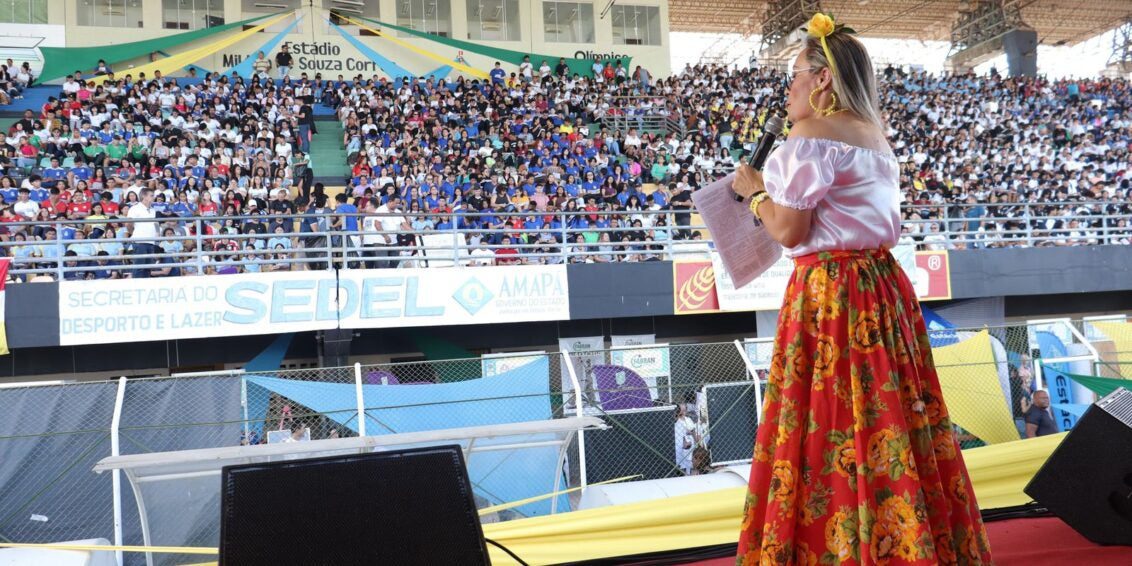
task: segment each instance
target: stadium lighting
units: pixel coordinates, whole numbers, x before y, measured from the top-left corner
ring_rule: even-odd
[[[366,5],[362,2],[353,0],[333,0],[333,3],[337,4],[341,4],[359,7],[362,8]]]
[[[333,8],[335,11],[342,12],[350,13],[358,15],[362,15],[363,14],[362,10],[356,8],[342,7],[337,6]]]
[[[256,7],[271,8],[282,9],[286,9],[287,5],[271,3],[257,2],[253,5]]]

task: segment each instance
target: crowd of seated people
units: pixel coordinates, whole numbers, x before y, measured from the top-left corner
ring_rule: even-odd
[[[67,277],[94,278],[327,267],[319,251],[296,263],[297,250],[339,247],[369,266],[401,265],[389,257],[418,255],[416,233],[461,231],[471,263],[643,261],[660,258],[667,242],[702,237],[692,226],[692,192],[727,172],[757,140],[768,112],[778,111],[789,77],[778,70],[693,66],[671,77],[656,79],[643,69],[611,64],[592,79],[571,75],[561,62],[526,66],[518,73],[492,72],[490,80],[420,80],[287,78],[278,81],[211,74],[201,80],[105,74],[89,79],[76,72],[38,112],[29,110],[6,131],[0,155],[0,237],[19,267],[66,264],[87,267]],[[1129,244],[1129,85],[1122,79],[1060,81],[987,75],[937,76],[889,67],[879,73],[881,99],[904,189],[905,241],[930,249],[1019,245]],[[345,128],[343,147],[351,172],[341,197],[314,190],[308,152],[315,100],[330,107]],[[159,221],[152,239],[139,239],[129,211],[139,205]],[[207,262],[163,268],[148,262],[192,255],[203,242]],[[147,269],[121,269],[129,253],[150,257],[138,260]],[[615,130],[601,126],[611,116],[627,127]],[[659,118],[667,129],[644,131]],[[317,234],[327,231],[353,233],[329,238]]]
[[[497,76],[489,83],[458,82],[449,90],[428,81],[405,86],[380,81],[332,83],[331,95],[346,132],[343,142],[353,174],[348,186],[356,196],[398,194],[412,214],[464,211],[532,213],[597,209],[625,213],[608,219],[615,229],[640,209],[686,211],[688,195],[728,171],[757,138],[768,111],[776,111],[787,83],[786,75],[771,69],[728,70],[715,67],[689,67],[676,76],[647,84],[630,75],[620,81],[570,77],[542,64],[542,74]],[[1124,80],[1053,81],[988,74],[941,77],[889,67],[880,72],[881,100],[905,190],[906,241],[935,249],[1020,245],[1071,245],[1130,242],[1127,219],[1099,217],[1129,215],[1128,118],[1129,88]],[[678,124],[682,132],[641,132],[632,126],[643,116],[657,116]],[[602,117],[625,114],[627,129],[613,132],[600,126]],[[692,232],[676,228],[670,236],[685,239]],[[671,214],[672,224],[681,224],[689,215]]]
[[[124,221],[148,188],[153,194],[153,215],[173,219],[201,216],[210,219],[201,225],[201,231],[218,235],[242,233],[257,222],[237,222],[223,217],[268,214],[271,194],[288,193],[287,211],[294,212],[290,194],[308,192],[313,178],[305,152],[310,147],[303,126],[313,121],[311,81],[245,79],[215,75],[183,85],[156,72],[154,77],[86,80],[76,72],[38,112],[29,110],[8,129],[0,162],[0,239],[19,243],[8,252],[22,261],[51,263],[72,252],[82,264],[98,260],[83,255],[91,250],[113,256],[137,250],[128,241],[135,227]],[[164,223],[156,241],[161,248],[193,247],[192,241],[164,242],[164,232],[172,228],[176,237],[186,237],[196,224],[182,221]],[[232,242],[217,238],[208,242],[219,252],[232,247]],[[82,241],[113,239],[107,243],[75,244]],[[100,269],[76,276],[103,275]],[[4,225],[16,221],[36,223],[32,225]]]

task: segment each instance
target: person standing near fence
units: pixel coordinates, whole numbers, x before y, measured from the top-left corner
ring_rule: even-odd
[[[141,256],[156,254],[158,249],[156,244],[157,234],[156,212],[153,207],[154,193],[152,189],[146,188],[140,192],[140,202],[130,207],[127,213],[127,218],[131,220],[131,234],[132,254]],[[133,261],[134,265],[144,267],[133,272],[133,278],[147,278],[151,275],[148,267],[154,263],[156,259],[151,258],[140,258]]]
[[[864,46],[826,14],[816,14],[808,25],[809,36],[794,63],[787,107],[792,127],[787,140],[769,157],[763,174],[744,164],[739,170],[732,190],[749,200],[750,209],[795,263],[779,319],[762,420],[758,429],[738,550],[738,564],[991,564],[991,556],[979,510],[942,395],[915,289],[889,251],[900,237],[899,165],[885,137],[872,65]]]

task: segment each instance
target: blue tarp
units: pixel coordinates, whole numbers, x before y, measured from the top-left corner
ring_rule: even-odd
[[[1093,405],[1089,404],[1080,404],[1076,403],[1072,404],[1050,403],[1055,410],[1067,412],[1079,418],[1083,416],[1085,412]]]
[[[1048,391],[1053,405],[1073,405],[1075,401],[1070,380],[1065,374],[1070,370],[1068,363],[1043,364],[1055,371],[1045,377],[1045,386]],[[1036,331],[1035,334],[1041,358],[1061,358],[1067,356],[1067,348],[1059,337],[1049,331]],[[1075,426],[1078,416],[1070,410],[1056,409],[1053,416],[1058,420],[1060,430],[1070,430]]]
[[[954,344],[960,341],[955,330],[955,325],[941,316],[932,309],[921,304],[922,315],[928,332],[931,347],[935,348]]]
[[[362,385],[367,416],[366,435],[379,435],[551,419],[548,359],[541,358],[513,370],[493,376],[452,383],[428,384]],[[553,492],[558,454],[557,447],[536,448],[472,453],[467,470],[478,494],[495,504],[509,502]],[[268,391],[319,413],[357,432],[355,384],[300,381],[250,375],[246,379],[248,386],[249,414],[252,419],[266,419]],[[550,514],[550,499],[518,508],[519,513],[528,516]],[[506,438],[496,441],[477,441],[476,446],[515,443],[517,438]],[[551,440],[551,435],[524,437],[523,441]],[[563,495],[559,499],[558,510],[568,510],[567,498]]]

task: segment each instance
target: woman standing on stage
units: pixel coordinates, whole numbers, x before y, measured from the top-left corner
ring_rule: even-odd
[[[808,25],[809,38],[794,64],[787,109],[792,126],[788,139],[771,155],[762,174],[744,164],[732,186],[796,264],[778,321],[774,355],[755,447],[738,556],[738,564],[989,564],[991,559],[983,525],[941,392],[924,324],[913,287],[888,250],[900,236],[898,164],[887,141],[878,105],[874,71],[864,46],[825,14],[816,14]]]

